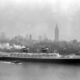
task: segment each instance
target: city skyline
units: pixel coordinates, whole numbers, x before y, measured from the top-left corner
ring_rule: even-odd
[[[19,34],[20,35],[15,35],[14,37],[10,38],[4,33],[6,32],[1,32],[0,35],[0,39],[1,41],[4,40],[2,41],[7,40],[19,40],[19,39],[31,41],[36,41],[34,40],[41,41],[46,41],[44,42],[49,41],[57,42],[64,41],[68,41],[66,40],[60,40],[59,31],[60,33],[59,28],[57,24],[55,25],[54,34],[54,38],[53,39],[49,39],[47,35],[46,37],[46,34],[41,36],[42,35],[37,36],[37,38],[34,38],[32,34],[30,33],[31,34],[27,34],[23,36]],[[79,41],[80,43],[80,40],[74,39],[69,41],[73,43]]]
[[[79,16],[80,14],[80,2],[79,0],[75,1],[77,0],[43,0],[45,1],[39,0],[29,0],[31,1],[27,0],[0,0],[0,32],[5,32],[6,35],[11,38],[17,35],[20,35],[25,36],[27,34],[32,34],[34,38],[37,38],[39,36],[45,36],[45,35],[50,39],[54,40],[55,35],[54,34],[55,25],[58,24],[59,29],[60,33],[59,34],[60,40],[71,40],[75,39],[80,40],[80,34],[79,36],[80,32],[80,26],[79,28],[80,24],[79,22],[80,20]]]

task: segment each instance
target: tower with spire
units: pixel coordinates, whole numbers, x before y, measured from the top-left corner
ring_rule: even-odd
[[[59,29],[57,25],[56,24],[55,31],[55,41],[58,42],[59,40]]]

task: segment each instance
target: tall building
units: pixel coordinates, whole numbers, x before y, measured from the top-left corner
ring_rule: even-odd
[[[7,40],[6,34],[3,32],[1,32],[0,35],[0,40]]]
[[[29,40],[32,40],[32,35],[30,33],[29,38]]]
[[[59,41],[59,29],[57,25],[56,24],[55,31],[55,40],[56,42]]]

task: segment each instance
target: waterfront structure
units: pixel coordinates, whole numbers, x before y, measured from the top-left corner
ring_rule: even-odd
[[[55,40],[56,42],[59,41],[59,29],[57,25],[56,24],[55,31]]]

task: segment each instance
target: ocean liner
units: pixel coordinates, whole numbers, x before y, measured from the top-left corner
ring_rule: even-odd
[[[61,55],[58,53],[28,53],[22,52],[24,53],[20,52],[22,53],[14,52],[10,53],[2,52],[0,54],[0,60],[7,61],[11,61],[15,63],[22,62],[46,62],[51,63],[55,62],[58,63],[80,63],[80,56],[74,54],[68,55]]]

